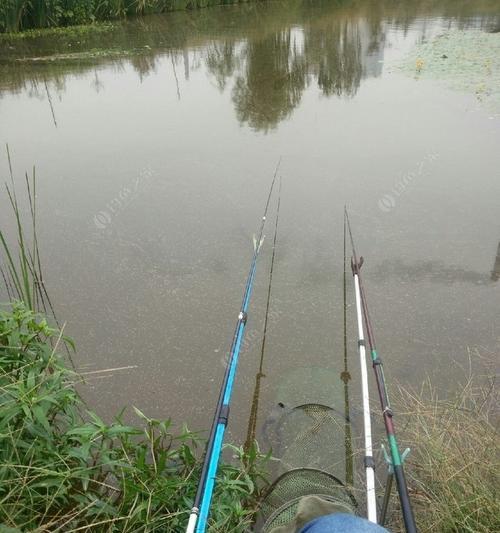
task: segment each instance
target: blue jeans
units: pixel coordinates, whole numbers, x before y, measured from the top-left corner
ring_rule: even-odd
[[[389,533],[386,529],[365,519],[350,514],[336,513],[319,517],[308,523],[301,529],[300,533]]]

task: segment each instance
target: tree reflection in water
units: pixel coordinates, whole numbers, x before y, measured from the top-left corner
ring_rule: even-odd
[[[274,127],[291,113],[299,103],[306,84],[307,71],[305,58],[302,53],[298,50],[293,38],[291,30],[284,30],[261,40],[248,42],[244,51],[245,58],[243,71],[237,74],[232,95],[238,121],[245,122],[255,129],[267,130]]]
[[[184,63],[184,79],[189,82],[191,70],[205,69],[220,91],[230,90],[238,121],[258,130],[269,131],[287,118],[300,103],[304,90],[313,83],[324,96],[354,97],[364,78],[381,74],[387,29],[395,26],[407,32],[410,27],[423,38],[426,34],[429,21],[441,18],[461,28],[478,27],[492,30],[500,24],[498,0],[479,0],[477,7],[448,0],[442,0],[429,4],[411,0],[394,3],[390,0],[355,0],[322,1],[290,0],[285,3],[253,3],[225,10],[215,8],[192,13],[176,13],[117,24],[111,33],[91,34],[70,43],[71,37],[64,37],[17,41],[0,51],[0,94],[28,89],[30,95],[43,99],[45,82],[55,94],[64,92],[67,76],[94,73],[99,65],[111,65],[118,70],[130,64],[142,79],[165,62],[171,68]],[[69,49],[75,54],[98,50],[113,50],[112,57],[100,53],[91,57],[56,58]],[[18,62],[19,57],[35,57],[36,61]],[[179,96],[179,80],[176,70],[175,79]],[[123,58],[115,51],[124,50]],[[44,56],[51,61],[39,61]]]
[[[300,103],[303,91],[311,82],[315,82],[323,94],[350,97],[355,96],[363,77],[378,75],[381,71],[381,58],[384,50],[379,41],[384,39],[384,32],[379,32],[375,39],[370,33],[370,27],[362,20],[349,20],[337,18],[320,27],[289,28],[274,32],[262,38],[249,39],[237,46],[230,42],[214,43],[207,48],[206,68],[215,78],[218,86],[222,91],[227,87],[229,78],[235,78],[232,96],[238,120],[256,129],[267,131],[275,127],[293,111]]]

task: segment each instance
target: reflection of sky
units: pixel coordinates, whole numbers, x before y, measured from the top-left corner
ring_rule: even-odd
[[[37,65],[36,73],[46,73],[58,125],[55,129],[43,83],[33,90],[28,76],[26,89],[3,93],[0,103],[0,143],[9,142],[17,177],[36,163],[39,180],[40,239],[48,286],[60,316],[77,342],[81,365],[91,369],[137,365],[135,370],[94,382],[85,391],[92,404],[114,411],[131,402],[154,416],[170,415],[202,428],[211,412],[251,253],[252,232],[256,230],[271,172],[282,154],[283,196],[272,305],[278,316],[269,326],[268,355],[261,407],[264,412],[276,399],[276,381],[299,367],[332,368],[340,361],[339,341],[342,337],[341,290],[342,248],[341,223],[344,203],[348,203],[359,249],[366,259],[365,276],[379,344],[391,378],[415,385],[432,370],[443,378],[443,386],[453,385],[467,356],[467,346],[482,346],[491,352],[498,350],[498,285],[487,281],[498,244],[499,153],[500,129],[469,97],[393,73],[380,62],[396,59],[422,33],[420,20],[403,31],[387,22],[374,49],[369,28],[356,18],[349,26],[359,37],[363,73],[353,97],[325,97],[314,76],[320,60],[327,58],[319,46],[331,32],[318,30],[308,53],[310,71],[297,107],[266,133],[236,119],[233,95],[234,78],[247,74],[249,43],[263,43],[262,52],[269,53],[273,35],[233,37],[234,68],[223,90],[207,67],[208,52],[228,41],[214,38],[169,55],[163,51],[146,60],[103,62],[73,75],[69,69],[56,80],[50,78],[51,68]],[[244,427],[260,344],[254,341],[242,357],[235,393],[231,431],[237,433]],[[249,328],[260,332],[271,248],[265,246],[258,270]],[[430,152],[439,156],[403,190],[390,213],[379,210],[378,200],[395,187],[405,173],[414,172]],[[108,208],[124,189],[133,187],[147,169],[152,177],[140,181],[130,203],[116,213],[104,231],[94,225],[94,215]],[[289,35],[305,53],[307,32],[295,25]],[[356,370],[351,364],[353,405],[359,400]],[[7,175],[6,159],[0,154],[0,174]],[[185,400],[203,394],[203,402]],[[262,69],[270,68],[267,54]],[[1,208],[2,228],[6,210]]]
[[[290,35],[292,46],[300,55],[304,52],[304,41],[305,43],[304,34],[304,29],[301,27],[295,26],[290,28]]]

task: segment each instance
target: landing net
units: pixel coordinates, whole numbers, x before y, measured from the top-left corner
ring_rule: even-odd
[[[276,460],[275,480],[266,493],[261,504],[260,531],[270,533],[277,528],[280,533],[286,531],[293,532],[304,517],[312,519],[320,515],[335,512],[356,513],[356,501],[346,486],[337,476],[344,472],[346,463],[344,439],[345,418],[333,408],[320,404],[308,403],[290,409],[283,406],[282,413],[268,431],[267,436]]]

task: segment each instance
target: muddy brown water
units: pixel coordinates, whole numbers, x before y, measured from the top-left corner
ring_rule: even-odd
[[[252,233],[257,231],[272,172],[280,156],[283,181],[281,213],[259,416],[259,426],[275,406],[288,382],[309,398],[315,387],[341,405],[343,397],[342,211],[348,204],[359,253],[365,257],[364,274],[377,338],[390,383],[419,388],[428,375],[443,390],[454,389],[469,366],[482,369],[480,356],[494,362],[499,352],[500,116],[482,105],[474,95],[452,91],[440,83],[403,75],[395,66],[415,44],[453,28],[495,31],[500,27],[500,4],[492,1],[378,2],[309,2],[292,0],[170,14],[116,24],[109,32],[0,44],[0,141],[10,145],[17,180],[35,163],[38,175],[39,234],[47,285],[59,316],[78,345],[77,366],[83,373],[128,366],[111,372],[90,374],[82,392],[91,406],[109,418],[124,405],[134,405],[154,417],[170,417],[199,430],[209,425],[252,253]],[[233,397],[230,438],[238,442],[244,437],[258,364],[272,241],[270,227],[259,263],[247,334]],[[352,288],[349,284],[349,356],[351,405],[360,405]],[[318,385],[296,377],[318,375],[311,367],[334,377]],[[7,159],[0,156],[1,177],[7,177]],[[0,221],[9,224],[4,197]]]

